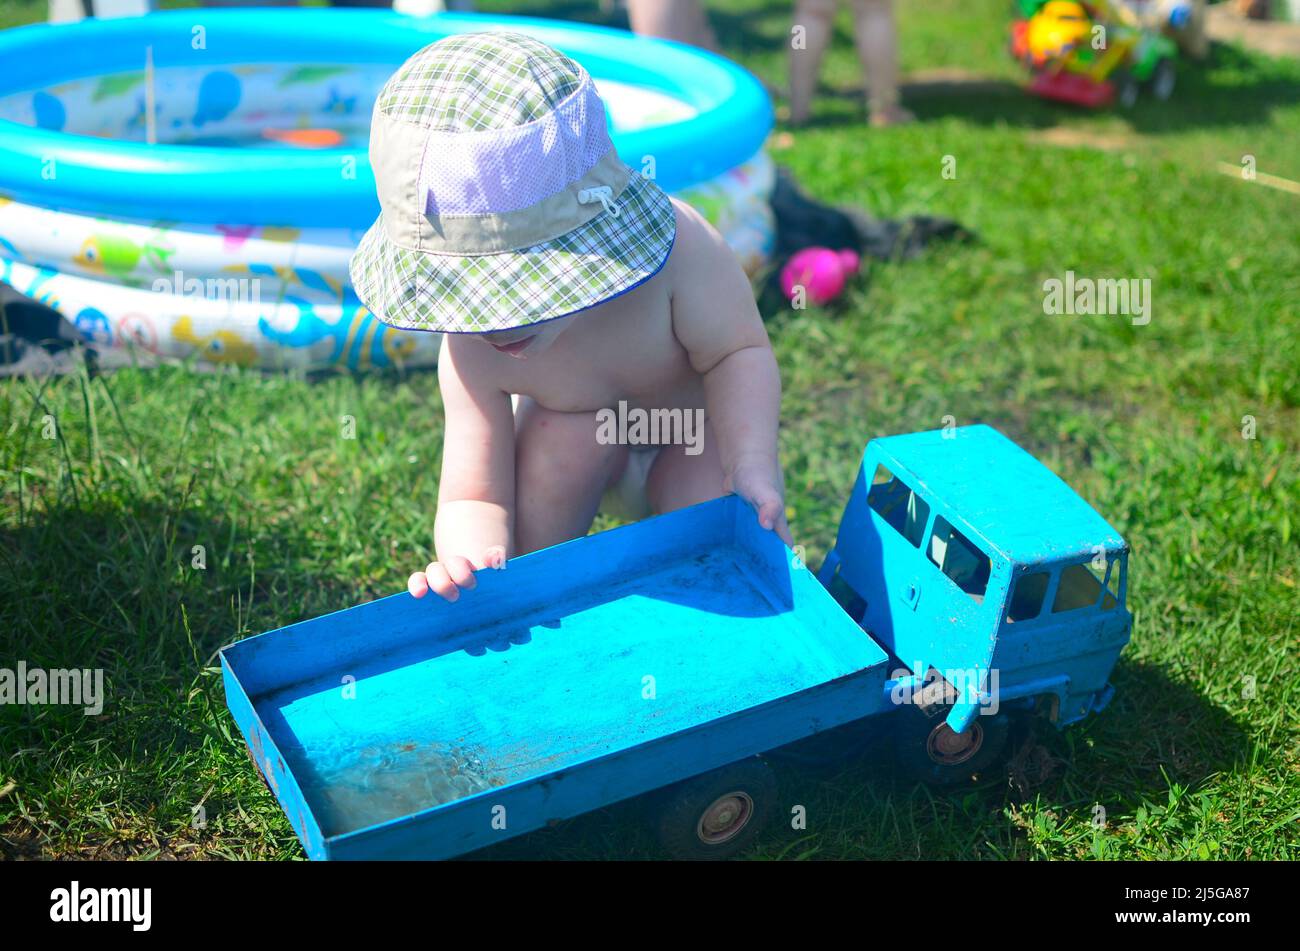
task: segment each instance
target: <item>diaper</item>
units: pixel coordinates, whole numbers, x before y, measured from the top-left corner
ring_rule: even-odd
[[[635,446],[629,448],[626,465],[620,478],[604,493],[599,510],[609,516],[629,521],[636,521],[650,516],[653,512],[646,490],[649,473],[662,446]]]

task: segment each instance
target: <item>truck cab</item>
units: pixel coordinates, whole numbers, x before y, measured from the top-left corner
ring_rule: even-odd
[[[1120,534],[1056,475],[992,427],[978,425],[874,439],[868,445],[834,545],[818,575],[855,619],[898,665],[896,681],[941,688],[948,728],[959,735],[982,713],[996,713],[1002,705],[1033,706],[1061,727],[1103,707],[1112,693],[1106,680],[1131,632],[1131,616],[1126,607],[1128,549]]]

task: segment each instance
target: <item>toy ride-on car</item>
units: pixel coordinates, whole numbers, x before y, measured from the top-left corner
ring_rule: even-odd
[[[1176,85],[1175,55],[1178,48],[1173,40],[1139,20],[1127,6],[1107,0],[1021,0],[1020,9],[1026,18],[1013,21],[1011,47],[1013,55],[1027,65],[1033,75],[1028,91],[1043,98],[1099,109],[1116,101],[1123,109],[1134,106],[1144,85],[1156,100],[1168,100]]]

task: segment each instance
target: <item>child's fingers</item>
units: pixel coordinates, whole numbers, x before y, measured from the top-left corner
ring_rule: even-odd
[[[784,543],[792,548],[794,547],[794,542],[784,510],[784,506],[778,503],[778,507],[779,513],[776,519],[775,530]]]
[[[773,491],[767,487],[757,486],[743,494],[755,512],[761,526],[766,529],[773,529],[782,510],[779,496]]]
[[[408,590],[415,598],[423,598],[431,589],[449,602],[458,600],[461,589],[469,590],[475,588],[477,583],[474,573],[474,565],[467,559],[461,556],[452,556],[441,562],[431,562],[423,572],[416,572],[408,578]]]
[[[473,571],[473,565],[465,558],[461,556],[452,556],[441,562],[453,583],[459,588],[468,590],[476,587],[476,581]]]
[[[781,500],[774,496],[765,496],[758,509],[760,525],[770,530],[779,530],[783,515]]]
[[[760,491],[749,500],[755,509],[759,523],[763,528],[774,531],[781,538],[784,543],[793,547],[794,543],[788,524],[783,499],[774,491]]]
[[[416,572],[411,574],[408,580],[408,590],[410,594],[416,598],[422,598],[429,592],[429,585],[426,576],[424,572]]]
[[[433,591],[446,600],[453,602],[457,600],[460,593],[458,588],[451,578],[445,567],[440,563],[430,563],[425,573],[429,585]]]

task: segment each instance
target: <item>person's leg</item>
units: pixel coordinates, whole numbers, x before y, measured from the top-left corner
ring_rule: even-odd
[[[1174,38],[1184,52],[1195,59],[1204,60],[1209,54],[1209,41],[1206,32],[1206,0],[1192,0],[1189,19],[1182,27],[1174,31]],[[1170,3],[1165,3],[1165,8],[1173,5]]]
[[[852,0],[853,6],[855,42],[867,83],[871,124],[878,126],[889,125],[910,121],[914,116],[899,104],[897,44],[897,35],[892,0]]]
[[[667,39],[699,46],[716,52],[718,48],[715,36],[699,0],[626,0],[630,30],[639,35]]]
[[[790,67],[790,124],[801,125],[810,119],[822,59],[831,39],[836,0],[796,0],[793,26],[802,30],[801,35],[791,34]]]
[[[710,423],[706,421],[701,446],[702,451],[695,455],[688,455],[684,445],[667,445],[660,450],[648,475],[646,487],[647,496],[655,513],[661,514],[722,496],[726,493],[723,485],[724,477],[716,440]]]
[[[516,414],[516,498],[514,540],[516,556],[587,534],[606,488],[620,477],[629,450],[624,446],[597,442],[598,425],[595,413],[567,413],[544,409],[528,398],[521,398]]]

